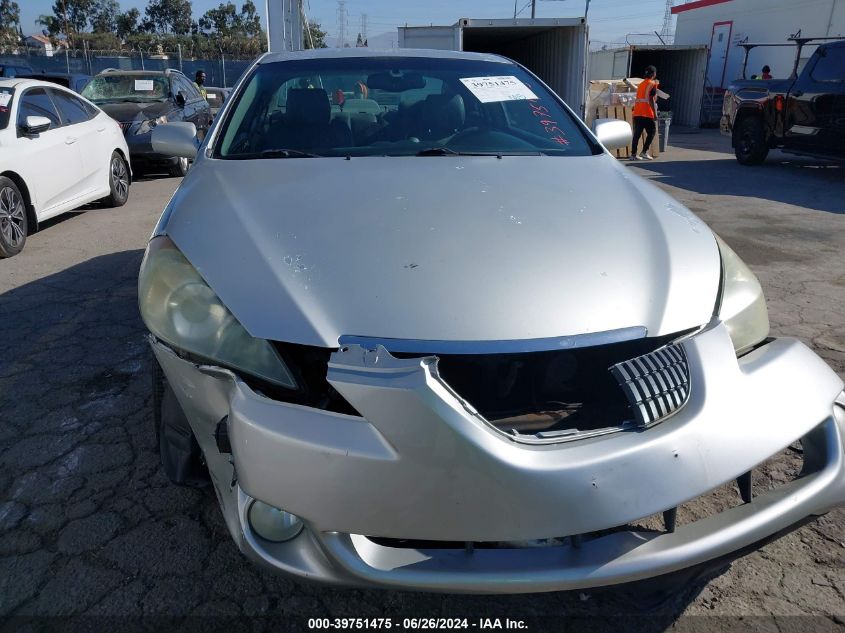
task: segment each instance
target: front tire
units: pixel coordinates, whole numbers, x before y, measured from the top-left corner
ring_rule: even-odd
[[[18,254],[24,247],[28,232],[28,222],[24,200],[16,184],[7,177],[0,177],[0,258],[6,258]]]
[[[129,194],[129,171],[125,161],[121,155],[117,152],[113,152],[110,160],[109,171],[109,177],[110,195],[101,201],[108,207],[116,208],[122,206],[127,202]]]
[[[201,450],[185,415],[172,388],[163,373],[154,356],[152,360],[153,366],[152,378],[153,386],[153,417],[162,468],[170,481],[177,485],[189,487],[204,487],[211,481],[204,462]]]
[[[738,162],[743,165],[753,166],[762,164],[765,160],[769,151],[762,119],[753,115],[742,120],[735,130],[735,155]]]
[[[189,159],[184,157],[178,157],[176,164],[171,167],[169,171],[170,175],[176,177],[184,177],[187,173],[190,167]]]

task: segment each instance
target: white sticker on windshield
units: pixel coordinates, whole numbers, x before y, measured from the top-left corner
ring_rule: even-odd
[[[12,95],[8,93],[0,93],[0,107],[7,107],[11,100]]]
[[[135,80],[134,87],[135,91],[150,91],[154,90],[154,80]]]
[[[208,93],[206,97],[208,99],[216,99],[217,97],[217,95],[213,93]]]
[[[483,103],[520,100],[537,99],[538,97],[522,82],[514,76],[489,76],[487,77],[461,78],[460,81]]]

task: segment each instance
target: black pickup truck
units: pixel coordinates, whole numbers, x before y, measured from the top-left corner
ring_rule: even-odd
[[[721,132],[731,137],[737,160],[744,165],[759,165],[764,161],[770,149],[777,148],[790,153],[808,155],[845,162],[845,40],[820,44],[799,75],[783,80],[736,80],[729,86],[724,98],[721,123]]]

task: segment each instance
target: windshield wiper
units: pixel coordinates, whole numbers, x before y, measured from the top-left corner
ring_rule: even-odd
[[[304,158],[321,157],[320,155],[293,149],[268,149],[260,152],[259,155],[260,158]]]
[[[481,151],[463,152],[454,150],[450,148],[441,146],[442,147],[432,147],[421,150],[414,155],[419,156],[494,156],[498,157],[507,156],[537,156],[543,153],[539,151]]]
[[[460,152],[458,152],[449,148],[440,146],[442,147],[432,147],[421,150],[415,154],[417,156],[432,156],[461,155]]]
[[[233,154],[223,157],[229,159],[242,160],[288,158],[303,158],[322,157],[321,155],[290,149],[269,149],[259,152]]]

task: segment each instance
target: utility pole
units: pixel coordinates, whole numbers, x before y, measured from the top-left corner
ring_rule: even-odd
[[[338,48],[344,48],[346,43],[346,35],[347,17],[346,0],[337,0],[338,7],[337,9],[338,31]]]
[[[66,39],[66,49],[72,46],[72,39],[70,33],[68,29],[67,12],[66,5],[64,0],[62,0],[62,8],[63,14],[64,28]]]
[[[265,6],[268,27],[267,32],[268,50],[276,52],[301,50],[303,46],[303,16],[302,0],[265,0]]]
[[[368,17],[367,13],[361,13],[361,36],[364,43],[366,46],[368,39],[367,31],[368,21]]]
[[[536,13],[536,0],[532,0],[531,15],[532,20],[535,19]]]

